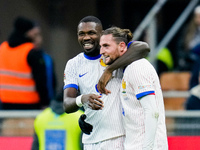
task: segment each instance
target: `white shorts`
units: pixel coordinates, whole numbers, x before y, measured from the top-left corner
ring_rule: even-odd
[[[119,137],[110,139],[96,143],[88,144],[84,144],[84,150],[124,150],[124,144],[125,136],[121,136]]]

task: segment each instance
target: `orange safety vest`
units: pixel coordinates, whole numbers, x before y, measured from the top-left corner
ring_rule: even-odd
[[[35,46],[31,43],[25,43],[13,48],[9,46],[8,42],[4,42],[1,44],[0,51],[0,99],[2,103],[6,103],[27,104],[35,104],[39,102],[39,95],[37,91],[36,90],[35,82],[33,79],[32,74],[32,70],[27,61],[27,56],[31,49]]]

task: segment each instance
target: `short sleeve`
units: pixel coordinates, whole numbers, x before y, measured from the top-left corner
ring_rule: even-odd
[[[146,67],[148,66],[138,67],[138,65],[136,64],[132,65],[130,65],[128,69],[128,77],[129,75],[128,81],[135,94],[137,98],[138,99],[139,99],[144,96],[147,95],[151,94],[155,94],[155,90],[153,82],[154,82],[154,77],[150,66],[150,68]]]
[[[77,66],[74,59],[72,59],[68,61],[65,68],[64,73],[64,88],[62,89],[71,88],[76,88],[78,91],[78,84],[77,73],[76,69],[77,71]]]

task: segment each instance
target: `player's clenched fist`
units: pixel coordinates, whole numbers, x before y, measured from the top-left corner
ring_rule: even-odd
[[[83,104],[87,104],[89,108],[90,108],[94,110],[98,110],[103,108],[104,107],[103,102],[100,98],[102,97],[100,95],[92,94],[86,94],[88,95],[83,95],[81,99],[81,100]]]

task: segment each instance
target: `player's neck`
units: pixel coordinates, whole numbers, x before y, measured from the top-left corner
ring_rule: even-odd
[[[96,56],[95,54],[95,56],[91,55],[93,56],[86,55],[84,52],[84,56],[86,59],[93,60],[99,59],[101,56],[101,54],[100,54]]]
[[[100,55],[100,50],[98,49],[95,50],[89,53],[84,52],[84,54],[90,57],[96,57]]]

